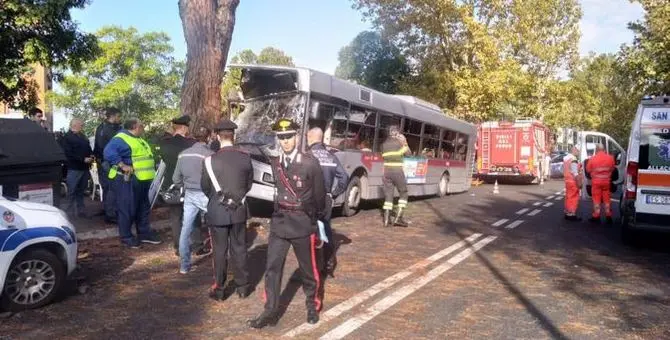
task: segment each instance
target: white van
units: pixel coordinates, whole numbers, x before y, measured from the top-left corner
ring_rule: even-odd
[[[591,199],[591,188],[592,188],[590,176],[585,171],[587,162],[596,153],[596,144],[601,144],[606,147],[606,152],[614,157],[616,166],[612,190],[612,197],[618,197],[619,188],[623,182],[626,165],[624,161],[626,153],[623,148],[613,138],[606,134],[593,131],[584,131],[578,133],[578,142],[580,153],[580,158],[585,175],[582,190],[582,197],[590,201]]]
[[[627,164],[625,175],[624,191],[621,200],[622,228],[622,236],[625,241],[630,241],[636,230],[670,231],[670,96],[642,99],[633,122],[629,140]]]

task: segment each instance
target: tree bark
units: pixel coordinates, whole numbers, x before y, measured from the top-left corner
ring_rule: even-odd
[[[217,122],[222,113],[221,87],[235,23],[235,12],[241,0],[179,0],[179,7],[187,48],[187,55],[186,70],[182,88],[180,105],[181,113],[190,115],[192,120],[192,128],[204,126],[210,128]]]

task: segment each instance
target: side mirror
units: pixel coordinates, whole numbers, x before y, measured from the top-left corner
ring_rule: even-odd
[[[620,165],[622,160],[622,153],[620,152],[615,152],[614,156],[616,165]]]

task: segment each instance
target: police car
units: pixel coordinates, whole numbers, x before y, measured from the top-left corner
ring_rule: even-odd
[[[77,243],[75,229],[64,212],[52,206],[38,203],[11,200],[0,196],[0,265],[0,310],[19,311],[44,306],[53,300],[59,293],[67,277],[76,268],[77,252]]]

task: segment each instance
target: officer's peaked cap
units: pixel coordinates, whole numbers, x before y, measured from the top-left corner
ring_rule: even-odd
[[[171,120],[172,123],[176,125],[180,125],[189,126],[190,124],[191,119],[189,115],[184,115],[182,116]]]
[[[278,135],[293,134],[297,133],[300,127],[293,120],[286,118],[281,118],[272,126],[272,130]]]
[[[214,128],[215,132],[224,131],[233,131],[237,129],[237,125],[232,121],[228,119],[222,119]]]

